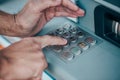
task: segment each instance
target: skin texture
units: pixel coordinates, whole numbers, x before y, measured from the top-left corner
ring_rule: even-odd
[[[29,0],[27,4],[24,7],[19,13],[15,15],[11,15],[6,13],[0,12],[0,21],[2,21],[0,25],[0,34],[12,36],[16,36],[25,37],[32,36],[40,31],[48,21],[49,21],[54,17],[62,16],[73,17],[83,16],[84,15],[84,11],[76,6],[69,0]]]
[[[0,78],[2,78],[4,80],[37,80],[38,77],[38,80],[42,79],[41,78],[42,73],[45,68],[47,67],[47,63],[44,55],[42,51],[43,48],[49,45],[65,45],[67,41],[63,39],[57,37],[47,36],[43,36],[41,37],[37,37],[31,38],[33,37],[25,38],[22,40],[18,42],[17,42],[10,46],[2,50],[1,51],[1,57],[3,58],[0,58],[1,59],[1,63],[0,63],[2,66],[0,70]],[[49,42],[47,40],[48,38]],[[36,79],[33,79],[34,78]]]
[[[25,27],[23,29],[27,31],[25,32],[28,32],[27,36],[31,36],[35,34],[41,30],[46,23],[54,17],[63,16],[75,17],[82,16],[84,15],[84,11],[80,9],[76,6],[69,0],[30,0],[23,10],[16,16],[18,18],[16,19],[17,23],[18,23],[23,26]],[[26,19],[25,21],[23,20]],[[37,26],[35,27],[32,26]],[[43,4],[40,4],[41,3]]]
[[[42,73],[44,69],[48,66],[46,61],[45,56],[42,51],[43,48],[49,45],[64,45],[68,42],[67,41],[61,38],[52,36],[48,36],[34,37],[30,37],[32,36],[40,31],[46,23],[50,21],[53,17],[65,16],[69,17],[73,17],[84,16],[84,11],[76,6],[69,0],[28,0],[28,2],[24,7],[18,14],[14,15],[8,14],[4,12],[0,12],[0,34],[5,35],[14,36],[25,37],[27,38],[24,38],[20,41],[15,43],[8,47],[1,50],[0,53],[0,80],[41,80]]]

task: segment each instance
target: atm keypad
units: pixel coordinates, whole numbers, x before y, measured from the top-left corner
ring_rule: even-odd
[[[79,55],[87,53],[90,49],[95,47],[100,41],[100,40],[92,35],[76,26],[70,25],[71,24],[66,24],[64,25],[60,28],[52,31],[48,33],[48,35],[57,36],[67,39],[68,41],[66,45],[60,46],[57,45],[48,47],[48,49],[52,50],[53,52],[54,50],[54,54],[62,60],[65,61],[70,62],[68,61],[72,61],[77,58],[79,58],[76,56],[81,56]]]

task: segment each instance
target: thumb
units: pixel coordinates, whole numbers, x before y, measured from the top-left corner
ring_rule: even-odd
[[[46,35],[47,36],[37,37],[34,38],[35,42],[41,45],[41,48],[43,48],[50,45],[65,45],[67,42],[67,40],[59,37],[54,36],[50,36]]]

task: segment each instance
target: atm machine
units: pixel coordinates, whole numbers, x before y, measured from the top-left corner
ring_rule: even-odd
[[[85,10],[86,13],[84,17],[80,17],[76,19],[67,18],[63,17],[55,18],[45,25],[45,27],[37,34],[34,36],[50,35],[62,37],[67,39],[68,41],[67,45],[61,46],[56,45],[54,46],[49,46],[43,49],[43,51],[45,55],[48,62],[48,67],[46,71],[51,77],[52,75],[52,80],[120,80],[120,0],[74,0],[75,4],[81,8]],[[24,0],[23,0],[23,1],[27,2]]]
[[[59,36],[68,39],[68,44],[64,46],[48,46],[48,47],[44,49],[44,52],[48,61],[49,66],[47,70],[56,80],[120,80],[120,0],[76,0],[76,5],[77,5],[86,11],[85,17],[80,17],[73,21],[66,18],[56,18],[49,22],[44,28],[37,36],[46,34],[51,35]]]

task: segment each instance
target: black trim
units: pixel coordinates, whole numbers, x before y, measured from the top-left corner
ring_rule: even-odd
[[[113,21],[120,22],[120,13],[115,12],[115,11],[100,5],[101,6],[97,6],[95,9],[94,16],[95,14],[95,33],[99,36],[107,40],[116,45],[120,47],[120,38],[115,36],[117,35],[113,32],[112,31],[112,23]]]

